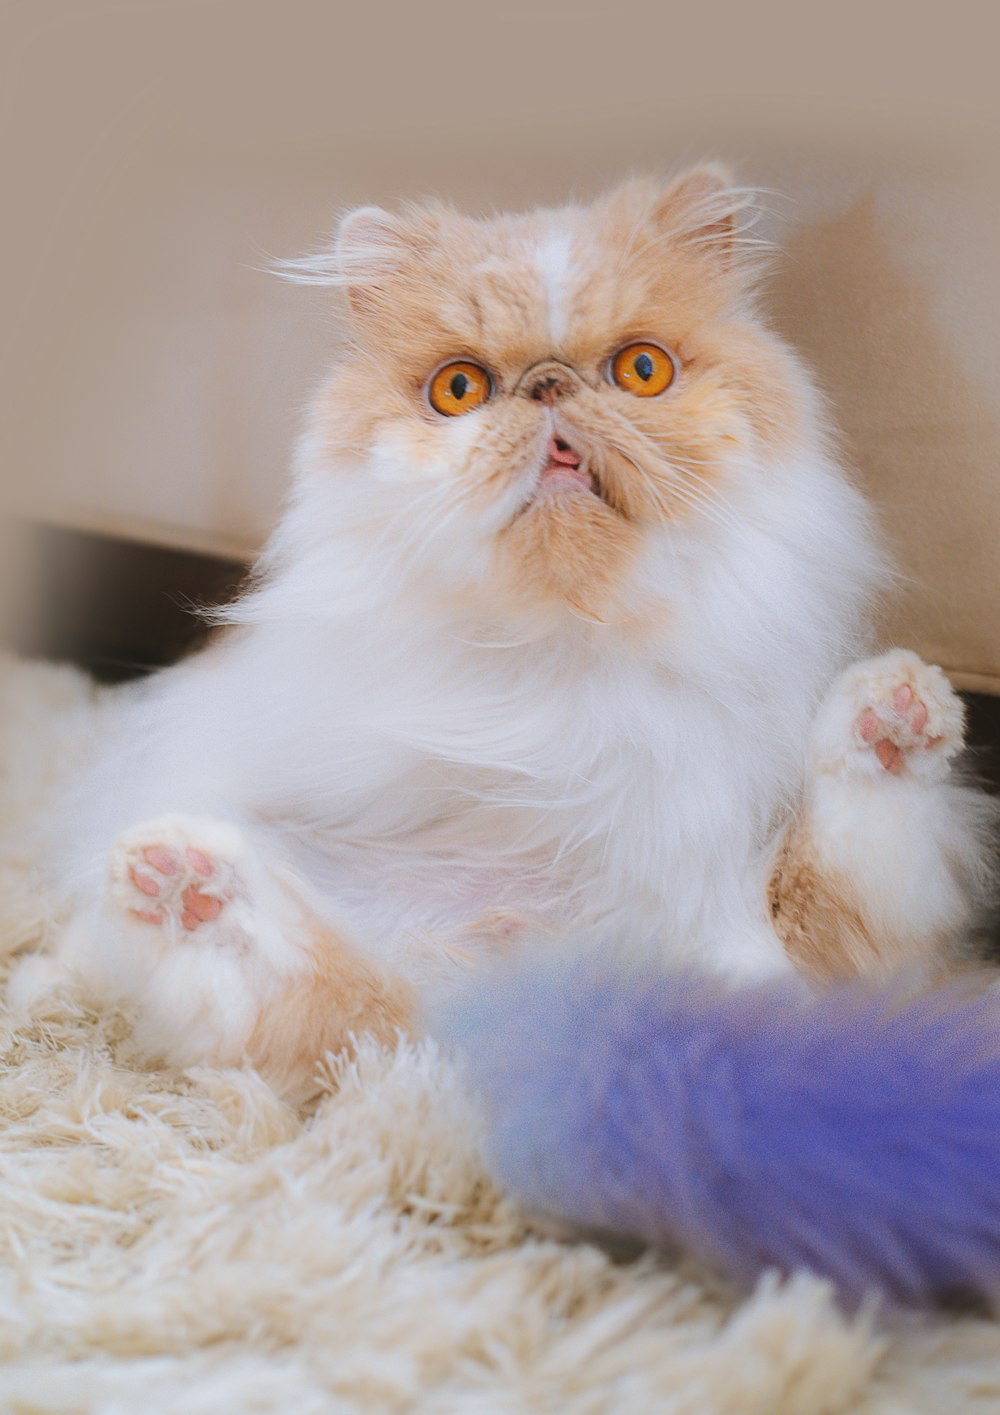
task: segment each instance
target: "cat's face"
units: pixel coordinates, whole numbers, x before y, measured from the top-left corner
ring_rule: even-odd
[[[753,273],[734,221],[741,199],[713,169],[699,169],[666,188],[635,180],[592,206],[477,221],[441,207],[413,207],[397,218],[372,208],[353,213],[340,227],[336,277],[348,290],[355,344],[321,396],[321,436],[338,459],[355,458],[383,485],[385,509],[400,516],[400,545],[432,547],[432,560],[512,605],[560,604],[597,619],[625,613],[644,544],[668,528],[726,515],[728,483],[739,466],[765,464],[796,438],[799,375],[794,359],[754,316],[748,300]]]

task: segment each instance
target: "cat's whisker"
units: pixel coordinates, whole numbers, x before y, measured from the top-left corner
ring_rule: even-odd
[[[672,483],[670,487],[671,494],[676,496],[694,509],[698,509],[716,524],[737,532],[742,529],[739,519],[711,487],[700,487],[692,480],[690,472],[686,479],[682,476]]]
[[[648,479],[645,488],[646,493],[652,498],[664,519],[670,521],[673,509],[668,502],[668,496],[698,511],[717,524],[728,525],[733,529],[737,524],[734,518],[727,518],[724,513],[724,509],[705,496],[697,493],[694,488],[679,478],[670,481],[668,488],[661,487],[654,479]]]
[[[702,477],[688,465],[686,461],[681,461],[680,466],[687,474],[689,487],[693,490],[700,491],[715,507],[733,528],[737,529],[741,528],[742,523],[739,517],[733,509],[731,503],[718,486]]]
[[[696,465],[716,467],[717,463],[677,454],[671,449],[657,456],[657,460],[682,477],[687,476],[687,490],[700,501],[704,510],[718,520],[727,524],[734,529],[740,529],[741,521],[717,486],[701,477],[694,469]],[[643,471],[633,459],[615,444],[617,449],[645,476],[647,484],[655,480]],[[670,493],[676,493],[682,482],[674,479],[670,485]]]
[[[682,482],[676,482],[671,485],[671,494],[683,504],[694,510],[699,512],[716,525],[729,529],[734,529],[735,523],[724,518],[719,512],[719,508],[704,498],[697,495],[691,487],[686,485]]]
[[[619,455],[632,466],[642,479],[643,494],[652,499],[657,509],[664,518],[668,518],[669,510],[657,486],[656,481],[638,461],[626,449],[616,442],[609,443]]]
[[[634,457],[618,443],[609,440],[609,445],[625,459],[642,477],[643,494],[651,501],[662,519],[669,521],[672,517],[673,508],[668,504],[667,495],[676,497],[693,509],[697,509],[718,524],[727,526],[731,529],[739,529],[739,520],[710,484],[702,482],[704,493],[678,479],[672,481],[665,491],[655,476],[646,471]],[[663,464],[682,474],[684,469],[672,465],[668,460]],[[690,472],[689,476],[696,477],[696,473]]]

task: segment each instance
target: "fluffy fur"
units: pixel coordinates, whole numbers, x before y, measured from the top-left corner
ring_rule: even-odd
[[[860,670],[860,695],[836,675],[858,656],[882,563],[866,507],[836,461],[809,375],[756,311],[759,248],[747,228],[748,197],[716,169],[699,169],[668,185],[633,180],[592,206],[476,220],[437,205],[349,214],[332,249],[295,272],[345,289],[352,333],[344,355],[318,391],[298,456],[292,499],[248,592],[225,616],[230,626],[207,653],[114,697],[92,745],[92,766],[39,825],[47,888],[64,923],[49,955],[27,961],[14,988],[23,1006],[67,972],[130,1010],[147,1055],[180,1064],[250,1060],[289,1095],[309,1094],[318,1057],[359,1030],[413,1026],[421,1003],[478,957],[515,946],[569,946],[591,934],[733,978],[788,971],[784,942],[824,927],[835,943],[829,972],[887,956],[950,957],[969,920],[983,847],[976,804],[943,779],[962,735],[947,685],[917,682],[913,665],[883,661]],[[466,416],[440,417],[424,393],[437,367],[460,357],[488,368],[495,396]],[[677,375],[661,397],[637,398],[607,377],[612,354],[639,339],[669,350]],[[869,784],[879,795],[878,868],[837,848],[873,811]],[[825,694],[839,736],[825,757],[810,725]],[[910,723],[897,748],[893,701],[905,685]],[[569,447],[578,476],[553,475],[552,447]],[[831,913],[860,919],[851,950]],[[767,888],[782,841],[792,842],[772,893]],[[913,837],[934,868],[914,871]],[[802,892],[806,856],[818,887]]]

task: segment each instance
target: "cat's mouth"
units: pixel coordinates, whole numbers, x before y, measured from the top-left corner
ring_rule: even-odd
[[[550,438],[547,450],[547,459],[540,472],[535,494],[535,499],[543,495],[583,492],[601,497],[601,491],[598,479],[585,463],[583,456],[562,437],[554,435]]]
[[[574,506],[582,512],[595,501],[619,515],[624,514],[612,496],[601,474],[599,460],[595,459],[585,440],[583,452],[565,437],[565,427],[551,433],[535,467],[527,471],[526,481],[522,484],[524,498],[514,516],[514,521],[536,510],[544,512],[546,508],[572,513]]]

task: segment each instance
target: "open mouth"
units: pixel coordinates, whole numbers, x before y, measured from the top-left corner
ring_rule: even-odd
[[[592,494],[600,494],[597,479],[583,464],[583,458],[562,437],[554,436],[549,441],[546,463],[539,476],[538,491],[558,491],[580,489]]]

